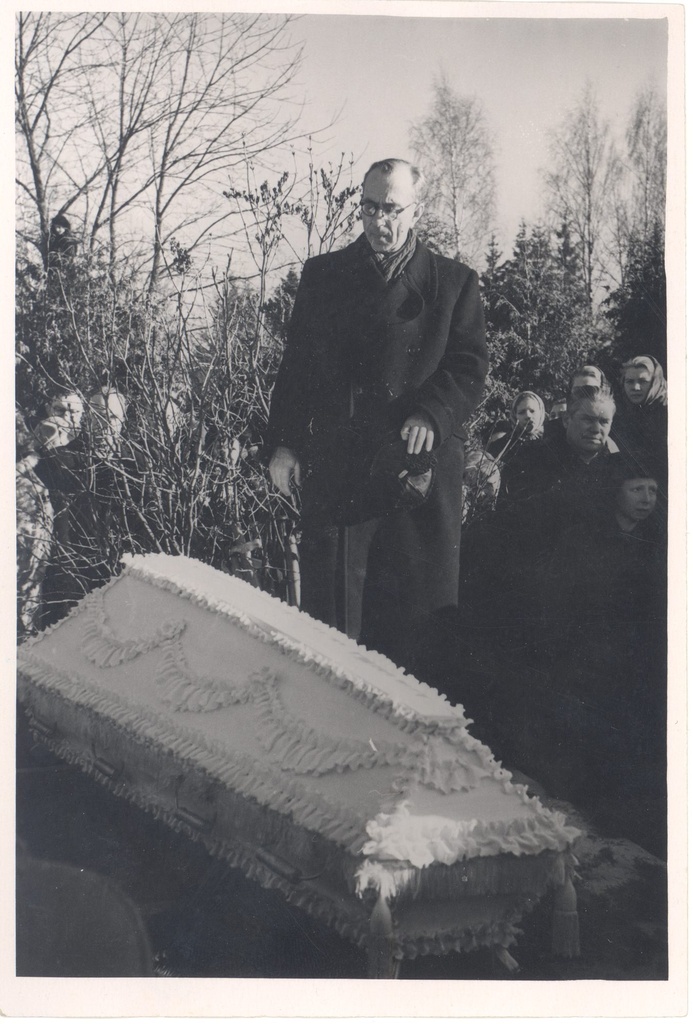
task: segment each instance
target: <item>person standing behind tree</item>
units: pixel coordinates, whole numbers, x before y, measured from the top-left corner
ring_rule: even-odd
[[[507,465],[519,447],[525,442],[538,440],[543,436],[546,413],[544,402],[534,391],[522,391],[516,395],[510,407],[508,421],[497,424],[494,428],[484,450],[493,458]]]
[[[463,264],[432,253],[416,236],[415,228],[422,212],[420,170],[402,159],[388,159],[373,164],[364,178],[361,205],[364,233],[344,250],[309,259],[304,267],[289,328],[287,344],[272,397],[267,438],[271,481],[287,497],[300,486],[302,506],[301,574],[304,609],[406,666],[416,634],[432,613],[457,602],[464,423],[480,400],[488,365],[483,314],[477,274]]]
[[[539,441],[544,437],[546,412],[544,402],[534,391],[521,391],[514,399],[510,407],[508,424],[498,424],[486,446],[486,450],[500,468],[500,490],[504,493],[511,489],[514,463],[518,454],[525,445]]]

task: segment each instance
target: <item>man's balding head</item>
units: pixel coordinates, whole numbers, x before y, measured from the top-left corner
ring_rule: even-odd
[[[394,174],[405,172],[408,174],[414,188],[417,200],[419,199],[424,181],[423,175],[419,167],[406,160],[399,158],[388,158],[372,163],[364,176],[363,185],[364,186],[369,175],[374,172],[389,178]]]

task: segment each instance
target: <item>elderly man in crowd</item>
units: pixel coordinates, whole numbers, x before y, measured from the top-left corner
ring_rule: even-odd
[[[562,420],[562,429],[546,434],[542,440],[518,452],[505,488],[504,498],[511,503],[534,497],[562,485],[574,484],[575,496],[578,500],[584,485],[590,486],[602,473],[608,457],[619,449],[609,441],[615,411],[615,401],[607,384],[596,386],[584,386],[573,389],[567,397],[567,408]]]
[[[300,487],[302,507],[301,570],[303,609],[407,666],[413,637],[434,611],[457,602],[464,423],[480,400],[487,367],[484,321],[476,273],[462,264],[432,253],[417,237],[414,229],[422,213],[419,170],[404,160],[390,159],[373,164],[364,178],[361,205],[364,233],[345,249],[306,261],[295,303],[285,351],[272,398],[269,428],[271,482],[285,495]]]

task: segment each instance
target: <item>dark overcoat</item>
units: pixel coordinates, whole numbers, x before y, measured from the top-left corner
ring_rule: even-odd
[[[480,400],[488,366],[483,313],[476,272],[460,263],[435,254],[419,241],[402,274],[388,283],[369,257],[370,249],[363,235],[346,249],[307,260],[301,277],[284,354],[272,398],[268,442],[272,449],[281,444],[298,455],[303,475],[304,553],[302,572],[306,609],[395,657],[399,641],[384,638],[390,629],[400,634],[439,608],[456,604],[459,564],[464,424]],[[390,430],[398,431],[412,412],[424,413],[434,426],[438,468],[429,501],[414,511],[400,512],[343,531],[325,546],[325,531],[316,547],[310,526],[312,509],[329,505],[330,497],[343,486],[345,447],[351,440],[374,444]],[[346,580],[340,582],[327,563],[337,557],[346,569]],[[329,597],[335,588],[345,587],[346,625],[338,594],[336,607]],[[393,621],[370,632],[369,621],[385,614]],[[311,553],[323,564],[315,584]]]

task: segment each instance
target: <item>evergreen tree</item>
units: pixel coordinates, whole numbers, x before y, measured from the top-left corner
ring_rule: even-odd
[[[605,302],[607,318],[614,327],[613,357],[617,364],[637,355],[652,355],[666,368],[667,350],[666,284],[663,231],[656,223],[647,237],[634,236],[629,244],[622,284],[610,294]]]
[[[584,361],[596,359],[608,336],[593,316],[587,296],[578,258],[566,223],[554,233],[539,225],[529,226],[523,222],[520,226],[510,259],[502,263],[495,239],[491,240],[481,281],[485,306],[490,354],[490,372],[483,418],[487,423],[504,414],[512,397],[522,390],[535,390],[546,402],[563,394],[575,367]]]

